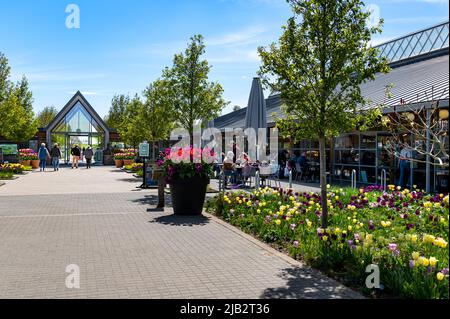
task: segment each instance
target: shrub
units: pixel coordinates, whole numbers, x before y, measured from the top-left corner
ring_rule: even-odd
[[[301,259],[352,286],[358,287],[366,293],[374,293],[365,288],[365,281],[368,275],[365,271],[368,265],[375,264],[380,268],[380,278],[384,288],[384,294],[400,297],[417,298],[448,298],[449,282],[448,272],[449,262],[448,246],[449,228],[449,195],[429,195],[419,190],[409,191],[390,186],[390,191],[384,192],[376,187],[357,190],[345,189],[330,189],[327,200],[330,208],[330,221],[328,229],[321,229],[321,196],[316,193],[295,193],[289,190],[267,188],[250,194],[241,192],[220,195],[207,204],[207,209],[245,231],[257,236],[264,241],[280,247],[289,252],[292,257]]]

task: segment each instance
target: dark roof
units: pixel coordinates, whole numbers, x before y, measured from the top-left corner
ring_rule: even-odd
[[[62,109],[49,125],[45,129],[46,131],[51,130],[59,123],[62,119],[75,105],[79,101],[86,109],[96,121],[104,130],[110,132],[111,130],[90,104],[80,91],[77,91],[73,97],[69,101]]]
[[[247,107],[241,109],[222,116],[214,120],[214,124],[216,128],[222,129],[227,128],[244,128]],[[279,113],[281,104],[281,99],[280,101],[279,95],[273,95],[266,99],[267,122],[269,123],[274,122],[272,116],[274,112]]]
[[[383,103],[385,106],[393,106],[400,105],[400,99],[404,99],[406,103],[423,102],[430,101],[432,98],[431,94],[434,93],[433,99],[449,100],[449,57],[448,52],[446,56],[440,56],[393,69],[387,74],[378,74],[375,80],[364,84],[361,87],[363,96],[367,99],[372,101],[368,107]],[[215,126],[221,129],[228,127],[233,128],[243,127],[246,113],[246,107],[237,111],[222,116],[214,120]],[[280,95],[276,94],[266,99],[268,123],[274,122],[273,113],[281,117],[281,102]],[[395,84],[391,90],[392,98],[385,100],[386,85]]]

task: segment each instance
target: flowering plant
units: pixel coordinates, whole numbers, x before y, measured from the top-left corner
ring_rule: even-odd
[[[25,169],[25,167],[23,165],[19,164],[1,164],[0,167],[0,172],[10,172],[15,174],[19,174],[23,172]]]
[[[202,149],[191,147],[180,148],[182,147],[172,149],[168,148],[162,156],[157,162],[157,166],[163,169],[167,181],[169,182],[174,179],[180,179],[191,178],[196,176],[205,178],[209,178],[212,176],[215,154],[212,149],[206,148]]]
[[[33,151],[35,150],[29,149],[20,149],[19,152],[19,159],[23,161],[30,160],[36,160],[38,159],[38,155]]]
[[[123,153],[122,154],[124,160],[131,160],[135,159],[137,155],[135,151],[133,149],[132,151],[128,150],[127,152]]]
[[[234,225],[252,233],[264,241],[290,252],[292,257],[302,259],[322,269],[339,278],[357,285],[365,292],[366,272],[367,265],[377,264],[383,277],[384,292],[392,296],[408,298],[449,298],[449,256],[448,252],[449,230],[449,194],[428,194],[418,189],[411,190],[393,186],[385,190],[377,186],[371,186],[357,190],[330,187],[326,198],[332,216],[328,229],[321,228],[321,194],[269,188],[257,190],[252,193],[233,192],[220,195],[207,204],[208,210]],[[370,292],[378,294],[382,290]]]
[[[124,153],[116,153],[114,156],[114,160],[123,160],[124,158]]]

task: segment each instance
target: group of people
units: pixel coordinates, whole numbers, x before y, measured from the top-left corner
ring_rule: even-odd
[[[50,151],[47,148],[45,143],[42,143],[40,149],[39,147],[38,155],[40,163],[40,172],[45,171],[48,157],[50,158],[54,171],[59,171],[59,164],[62,157],[62,153],[60,148],[57,143],[54,144]],[[74,145],[71,150],[72,162],[72,169],[78,169],[79,165],[79,161],[84,157],[86,160],[86,168],[90,170],[92,163],[92,159],[94,154],[93,150],[91,146],[81,149],[78,145]]]

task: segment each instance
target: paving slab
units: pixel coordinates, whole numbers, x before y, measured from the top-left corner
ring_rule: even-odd
[[[187,299],[212,298],[362,298],[359,294],[333,280],[274,250],[213,216],[187,217],[174,216],[168,199],[168,207],[163,211],[153,210],[157,202],[157,192],[153,190],[140,190],[136,188],[141,181],[130,180],[130,175],[111,167],[96,167],[90,170],[62,169],[58,172],[34,172],[8,182],[0,190],[0,298],[176,298]],[[79,267],[79,289],[67,287],[66,282],[74,268],[66,269],[70,264]]]

